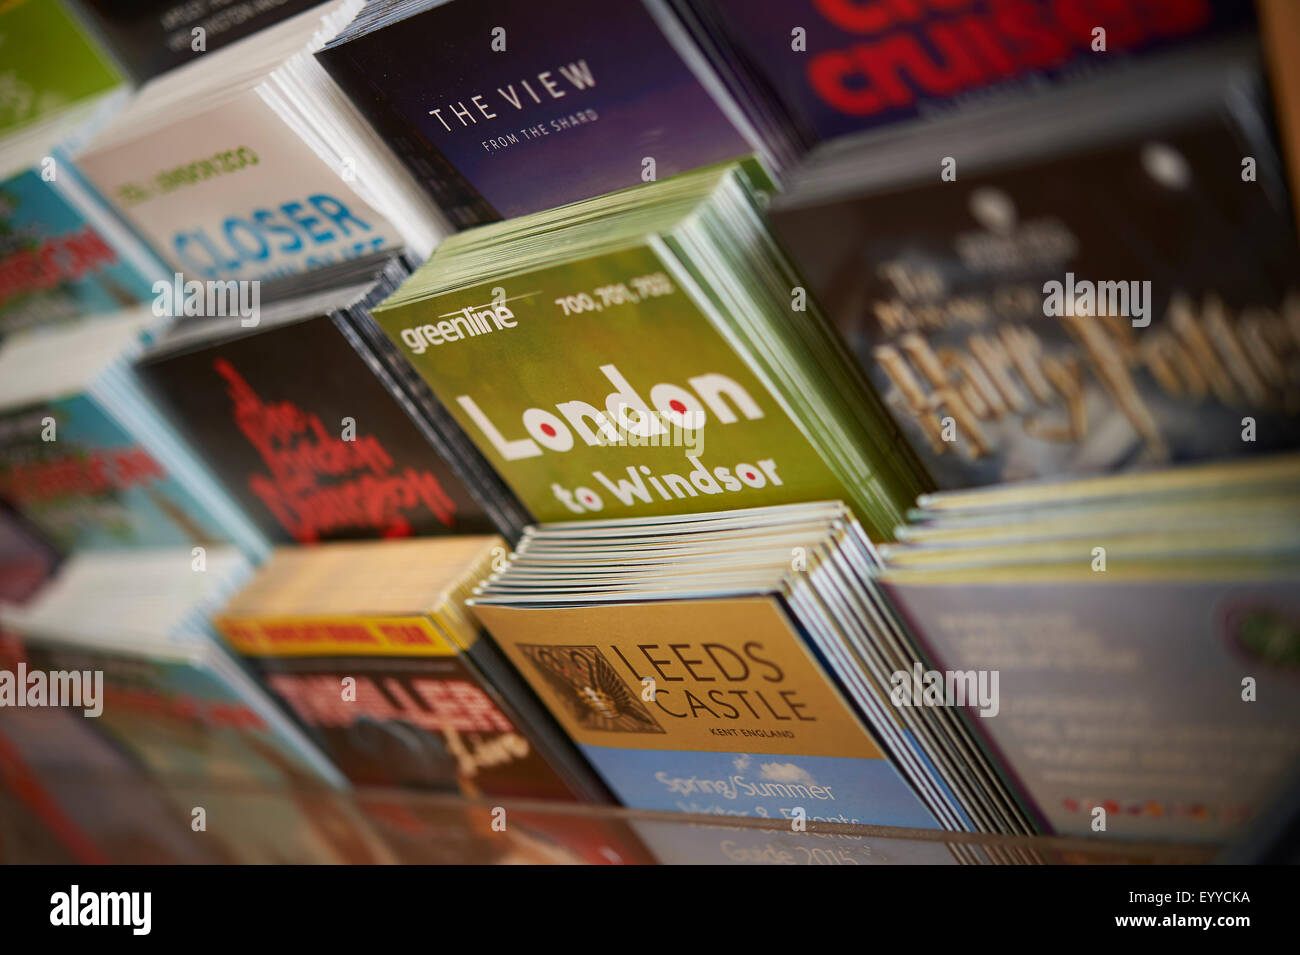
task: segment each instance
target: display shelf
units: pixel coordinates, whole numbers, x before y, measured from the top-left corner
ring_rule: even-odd
[[[307,785],[276,789],[238,783],[174,779],[161,783],[117,775],[88,782],[81,774],[43,773],[39,782],[9,779],[0,794],[0,863],[92,862],[130,864],[231,862],[503,864],[518,863],[866,865],[960,863],[989,864],[1206,864],[1215,860],[1220,847],[1127,841],[1119,838],[1015,837],[868,826],[809,818],[802,832],[789,820],[694,815],[531,800],[472,801],[455,795],[382,788],[359,788],[344,792]]]

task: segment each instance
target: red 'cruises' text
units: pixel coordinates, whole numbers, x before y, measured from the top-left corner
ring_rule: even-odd
[[[818,97],[844,115],[863,116],[912,107],[919,98],[943,98],[1033,73],[1061,68],[1082,55],[1093,55],[1094,28],[1104,27],[1107,53],[1116,53],[1161,40],[1196,33],[1210,22],[1209,0],[815,0],[819,12],[836,28],[862,37],[861,42],[812,56],[807,69],[808,80]]]

